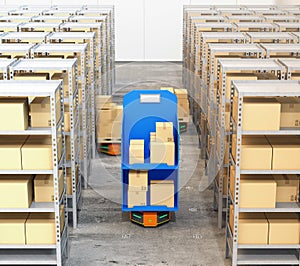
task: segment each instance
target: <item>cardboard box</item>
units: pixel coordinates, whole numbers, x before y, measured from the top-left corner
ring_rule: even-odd
[[[272,163],[272,169],[275,170],[299,170],[300,168],[300,142],[298,138],[293,136],[287,136],[283,137],[279,136],[268,136],[268,140],[272,147],[273,152]]]
[[[188,93],[186,89],[176,89],[174,90],[176,95],[178,99],[187,99],[188,97]]]
[[[299,98],[295,97],[281,97],[276,99],[281,104],[280,123],[280,127],[285,128],[299,128],[300,126],[300,102]]]
[[[122,106],[117,105],[113,107],[113,121],[116,122],[120,122],[120,123],[122,122],[123,114],[123,106]]]
[[[121,137],[121,128],[122,122],[119,122],[115,121],[114,123],[113,121],[112,128],[112,138],[115,139],[120,139]]]
[[[26,130],[28,127],[29,112],[28,103],[28,99],[26,98],[0,98],[0,131],[11,130],[17,130],[15,131],[22,130]]]
[[[101,123],[100,126],[98,122],[97,130],[97,136],[98,142],[101,142],[101,139],[111,139],[112,137],[112,128],[113,124],[111,122],[107,122],[106,124]]]
[[[156,139],[156,132],[150,132],[150,142],[153,142],[154,141],[155,143]]]
[[[21,151],[22,155],[22,166],[23,170],[53,170],[52,142],[51,137],[45,136],[30,136],[22,147]],[[57,145],[57,155],[59,161],[62,154],[62,139],[59,137]]]
[[[268,244],[299,244],[299,222],[298,218],[294,218],[289,215],[290,216],[288,216],[284,214],[277,214],[273,215],[268,213],[266,215],[268,219],[269,225],[269,239]]]
[[[98,113],[98,121],[99,121],[101,126],[107,123],[107,122],[112,120],[112,110],[110,109],[101,109]]]
[[[272,147],[264,136],[246,136],[244,135],[242,139],[242,143],[240,155],[241,157],[240,168],[243,170],[271,170],[272,158]],[[236,161],[236,137],[235,133],[232,137],[232,154],[235,161]]]
[[[64,120],[65,132],[70,132],[71,127],[70,126],[70,111],[69,106],[68,104],[64,104]]]
[[[15,176],[1,176],[0,181],[0,208],[29,208],[32,202],[33,198],[33,192],[32,175],[17,175]]]
[[[273,175],[273,177],[277,185],[276,194],[276,202],[298,202],[299,188],[299,177],[296,175]]]
[[[156,141],[165,142],[171,141],[170,142],[174,141],[173,130],[173,123],[171,122],[156,122]]]
[[[144,140],[138,139],[132,139],[130,140],[129,153],[129,164],[142,163],[144,163]]]
[[[156,180],[152,180],[150,184],[150,204],[153,206],[166,206],[170,208],[174,208],[174,197],[175,191],[174,182],[165,180],[164,181]]]
[[[13,79],[16,80],[49,80],[49,74],[47,73],[18,73],[16,74],[15,74]]]
[[[179,101],[178,104],[178,116],[179,118],[184,117],[188,117],[189,115],[189,104],[188,100],[181,100],[183,101]]]
[[[165,163],[170,166],[173,166],[175,163],[175,146],[174,142],[150,142],[150,163],[158,164],[162,164]]]
[[[5,137],[1,136],[0,139],[0,170],[22,170],[22,164],[21,149],[23,145],[27,138],[27,136],[19,136]]]
[[[128,181],[129,179],[128,187],[129,185],[128,190],[131,191],[148,191],[148,171],[136,171],[132,170],[129,172],[129,176]]]
[[[275,208],[276,202],[276,183],[274,179],[263,175],[243,175],[240,179],[240,199],[239,204],[240,208]]]
[[[133,208],[135,206],[146,206],[147,201],[146,197],[147,193],[147,191],[128,191],[128,208]]]
[[[276,99],[264,98],[259,98],[244,98],[243,104],[242,121],[242,130],[273,130],[275,131],[280,129],[280,105]],[[233,101],[233,118],[235,122],[238,120],[238,106],[237,97],[235,97]]]
[[[34,193],[35,197],[34,198],[35,202],[53,202],[54,200],[54,188],[53,175],[36,175],[35,179],[34,180]],[[61,169],[59,172],[59,198],[60,198],[63,192],[64,188],[64,177],[63,172]]]
[[[72,191],[73,190],[72,187],[72,175],[71,168],[68,168],[67,171],[66,179],[67,185],[67,193],[68,195],[72,195],[73,194]],[[77,187],[79,180],[79,169],[77,164],[76,169],[76,187]]]
[[[231,92],[231,82],[234,80],[257,80],[257,76],[254,75],[256,74],[248,73],[228,73],[226,76],[226,99],[229,100],[230,100]],[[222,79],[220,79],[219,82],[219,88],[222,88]],[[223,93],[220,90],[221,94]]]
[[[166,90],[172,93],[174,93],[175,92],[173,87],[161,87],[160,90]]]
[[[0,216],[0,244],[7,245],[25,245],[26,243],[25,230],[25,223],[28,216],[28,213],[2,213]]]
[[[109,108],[111,103],[112,103],[112,98],[111,96],[101,95],[97,95],[96,98],[96,107],[98,110],[103,109],[107,109]]]
[[[39,244],[55,244],[56,242],[56,229],[54,217],[54,213],[31,213],[28,218],[25,224],[26,232],[26,244],[30,245]]]
[[[51,127],[51,114],[50,101],[50,97],[35,97],[33,101],[30,104],[30,105],[31,127],[36,128]],[[60,99],[59,97],[56,103],[56,111],[57,109],[56,117],[56,121],[59,122],[61,116],[61,112]]]

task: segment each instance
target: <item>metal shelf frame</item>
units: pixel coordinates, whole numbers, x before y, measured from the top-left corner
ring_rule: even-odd
[[[59,29],[59,25],[62,23],[58,23],[34,22],[29,22],[27,23],[23,23],[18,26],[20,31],[23,32],[57,32]],[[46,37],[47,39],[47,36]]]
[[[5,43],[5,44],[0,43],[0,55],[2,56],[6,56],[14,58],[15,57],[19,57],[30,58],[31,56],[31,50],[34,46],[33,44],[15,43],[9,44]]]
[[[247,32],[246,34],[248,35],[251,43],[271,43],[298,43],[298,41],[296,37],[290,33],[286,32]]]
[[[25,265],[40,265],[53,264],[62,266],[64,255],[68,256],[68,230],[66,222],[68,218],[67,208],[66,187],[66,179],[64,179],[64,190],[62,196],[59,198],[59,171],[60,165],[57,151],[58,135],[63,139],[63,152],[60,160],[64,163],[65,159],[64,116],[63,115],[64,107],[62,99],[63,97],[63,89],[61,81],[11,81],[5,80],[0,82],[0,96],[3,97],[39,97],[50,97],[50,105],[54,107],[51,110],[51,129],[52,147],[53,169],[48,172],[53,175],[54,187],[54,203],[33,203],[29,209],[17,209],[13,211],[24,211],[53,212],[55,215],[56,241],[55,245],[8,245],[0,245],[0,265],[14,265],[18,264]],[[0,171],[1,174],[22,174],[28,172],[35,174],[39,174],[44,171],[11,171]],[[60,207],[62,203],[65,208],[65,221],[64,228],[60,228]],[[57,112],[56,107],[57,97],[58,93],[60,98],[60,108],[61,114],[60,122],[57,121],[56,114]],[[2,212],[11,212],[13,209],[1,209]],[[63,164],[61,164],[65,175],[66,173]],[[59,125],[60,130],[56,130]]]
[[[300,57],[300,44],[267,44],[263,43],[265,44],[261,44],[261,47],[265,49],[265,54],[266,58],[271,58],[290,57]]]
[[[231,103],[235,94],[237,97],[237,103],[238,109],[237,120],[239,121],[235,132],[237,140],[236,147],[236,160],[234,165],[235,169],[234,192],[232,196],[228,186],[228,195],[226,221],[226,257],[232,256],[232,266],[241,265],[281,265],[300,264],[299,255],[299,245],[277,245],[273,247],[273,245],[255,246],[247,245],[243,246],[238,244],[238,229],[239,213],[244,212],[291,212],[300,213],[300,208],[299,203],[277,203],[275,209],[244,209],[239,207],[240,193],[240,179],[242,174],[274,174],[282,172],[284,174],[292,172],[299,174],[299,171],[283,171],[270,170],[266,171],[262,170],[245,171],[240,168],[241,158],[241,148],[243,135],[242,125],[243,101],[245,97],[300,97],[300,86],[298,81],[282,80],[270,80],[248,81],[232,81],[231,86]],[[231,232],[229,225],[229,201],[231,201],[234,207],[234,219],[233,232]],[[233,112],[231,105],[231,118]],[[229,154],[231,158],[231,148]],[[231,133],[233,129],[231,125]],[[266,132],[261,132],[262,135]]]
[[[46,41],[46,38],[49,33],[45,32],[9,32],[0,36],[0,42],[3,43],[24,43],[35,44],[42,43]]]
[[[77,226],[77,213],[79,208],[76,204],[77,193],[82,192],[76,190],[76,186],[74,185],[76,182],[76,167],[80,164],[79,157],[77,150],[79,149],[80,143],[80,137],[79,139],[80,131],[79,110],[78,87],[77,59],[59,59],[55,60],[43,59],[22,59],[14,63],[10,68],[10,78],[14,79],[15,74],[20,72],[22,73],[49,72],[66,72],[68,75],[68,87],[69,95],[66,99],[64,96],[64,104],[69,104],[70,122],[70,130],[69,134],[65,132],[65,138],[70,135],[70,140],[71,162],[70,167],[66,166],[66,168],[71,168],[72,182],[72,188],[73,206],[72,210],[73,220],[73,227],[76,228]]]
[[[228,135],[225,129],[227,127],[225,119],[226,107],[227,105],[231,109],[230,102],[226,98],[227,93],[226,82],[226,78],[228,74],[238,73],[239,74],[244,73],[246,74],[251,73],[255,74],[264,73],[272,73],[280,80],[285,79],[285,74],[286,70],[284,66],[273,59],[234,59],[222,58],[218,60],[218,71],[216,87],[217,92],[216,117],[214,124],[216,124],[216,133],[219,132],[219,141],[215,141],[220,145],[218,150],[217,145],[213,146],[215,148],[210,152],[217,154],[217,159],[214,168],[213,173],[219,173],[219,184],[218,197],[219,201],[214,204],[218,206],[218,225],[221,229],[223,222],[223,213],[222,211],[225,207],[220,199],[224,193],[223,188],[223,176],[225,168],[227,169],[227,173],[229,173],[229,165],[225,166],[224,159],[226,152],[226,147],[225,142]],[[220,154],[217,152],[220,151]]]

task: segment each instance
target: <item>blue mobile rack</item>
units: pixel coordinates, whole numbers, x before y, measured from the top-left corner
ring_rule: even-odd
[[[177,108],[177,99],[176,95],[168,91],[158,90],[136,90],[129,93],[124,96],[123,105],[122,141],[121,147],[122,155],[122,173],[123,195],[122,212],[173,212],[178,211],[179,193],[179,145],[180,141]],[[156,122],[173,122],[173,129],[175,148],[175,163],[173,167],[166,164],[150,164],[150,132],[156,132]],[[132,208],[128,208],[128,179],[130,170],[148,170],[148,181],[147,206],[135,206]],[[150,184],[151,180],[170,180],[174,181],[174,207],[170,208],[166,206],[150,206]],[[131,139],[144,139],[144,152],[145,164],[129,164],[129,145]]]

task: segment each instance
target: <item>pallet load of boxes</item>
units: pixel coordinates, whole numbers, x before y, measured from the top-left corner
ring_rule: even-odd
[[[299,38],[299,6],[184,6],[183,54],[183,84],[188,89],[192,118],[198,132],[202,158],[205,159],[208,178],[214,183],[214,208],[218,213],[218,228],[226,228],[226,258],[231,258],[233,266],[240,265],[299,265],[299,175],[300,171],[299,120],[300,107],[299,100],[299,83],[300,63],[298,56],[300,51]]]
[[[96,95],[111,94],[114,83],[114,6],[71,6],[67,8],[59,6],[25,6],[17,7],[1,6],[0,37],[0,160],[0,265],[37,265],[41,264],[62,265],[64,260],[68,255],[68,222],[72,222],[73,227],[77,226],[78,213],[82,199],[81,194],[82,187],[87,188],[91,169],[91,160],[95,158],[96,144]]]

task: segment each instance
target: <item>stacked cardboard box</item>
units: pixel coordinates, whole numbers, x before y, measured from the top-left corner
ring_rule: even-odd
[[[129,172],[128,179],[128,207],[131,208],[134,206],[145,206],[147,205],[147,201],[148,181],[148,172],[146,171],[136,171],[132,170]]]
[[[129,153],[129,164],[133,164],[140,163],[138,164],[144,163],[144,140],[138,139],[132,139],[130,140]]]
[[[185,119],[189,117],[189,107],[188,94],[186,89],[176,89],[174,90],[178,100],[178,115],[179,119],[184,118],[182,119],[186,118]]]
[[[156,122],[156,130],[155,134],[151,133],[150,134],[151,138],[150,147],[150,163],[160,164],[163,163],[172,166],[175,164],[175,148],[173,130],[173,123],[171,122]]]
[[[111,96],[103,96],[101,95],[96,97],[96,104],[98,112],[97,125],[97,142],[100,143],[102,139],[115,139],[120,140],[121,136],[122,112],[123,110],[122,106],[119,106],[111,102]]]
[[[170,208],[174,208],[174,191],[175,193],[174,185],[174,181],[168,180],[151,180],[150,187],[150,204],[153,206],[166,206]]]
[[[293,213],[240,213],[239,216],[238,228],[239,226],[238,243],[241,244],[249,244],[274,245],[278,244],[287,245],[299,244],[299,227],[300,223],[297,215]],[[233,232],[233,224],[234,208],[232,204],[230,207],[230,227]]]

